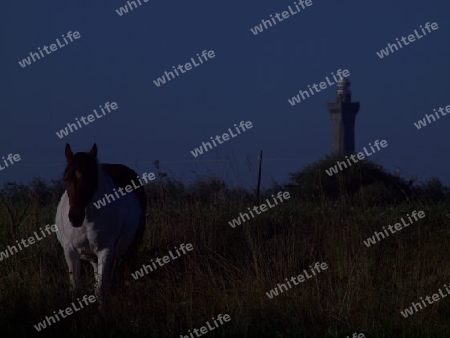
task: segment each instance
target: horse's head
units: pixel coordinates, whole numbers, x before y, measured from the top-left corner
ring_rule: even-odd
[[[64,174],[64,180],[66,184],[66,188],[69,199],[69,203],[70,207],[68,217],[73,227],[80,227],[84,220],[86,207],[93,197],[98,186],[98,172],[97,147],[95,143],[89,153],[80,152],[73,154],[69,144],[66,144],[65,152],[65,156],[67,160],[67,165]]]

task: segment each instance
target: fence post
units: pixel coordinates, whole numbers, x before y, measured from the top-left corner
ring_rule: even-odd
[[[257,195],[256,197],[257,201],[257,205],[259,205],[260,186],[261,179],[261,175],[262,159],[263,150],[260,151],[259,160],[259,171],[258,176],[257,191]]]

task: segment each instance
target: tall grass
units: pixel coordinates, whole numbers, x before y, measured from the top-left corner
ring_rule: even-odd
[[[107,295],[108,301],[106,309],[100,313],[94,304],[52,325],[38,333],[33,326],[54,312],[70,306],[68,271],[62,249],[55,236],[48,237],[0,262],[0,330],[5,335],[101,337],[106,336],[178,337],[204,325],[219,314],[230,314],[231,321],[208,333],[209,337],[344,337],[360,331],[368,337],[448,337],[450,333],[448,315],[450,311],[450,296],[405,319],[400,312],[427,295],[431,295],[450,281],[449,232],[448,206],[444,204],[425,204],[413,201],[396,207],[386,206],[362,207],[350,202],[337,203],[325,200],[313,203],[292,198],[233,229],[228,222],[254,205],[244,198],[233,201],[223,198],[199,202],[187,196],[184,203],[171,204],[169,195],[157,202],[150,196],[146,236],[135,270],[155,257],[161,257],[180,243],[192,243],[194,250],[139,279],[124,281],[123,269],[116,268],[116,279]],[[35,196],[23,194],[20,201],[2,200],[0,204],[0,251],[20,239],[30,237],[39,227],[54,223],[56,203],[38,204]],[[368,248],[361,242],[386,225],[396,223],[413,210],[424,210],[427,217]],[[298,275],[316,262],[326,262],[328,269],[272,299],[265,294],[287,278]],[[83,294],[92,295],[93,274],[90,264],[82,264]],[[155,246],[159,248],[157,253],[149,253]]]

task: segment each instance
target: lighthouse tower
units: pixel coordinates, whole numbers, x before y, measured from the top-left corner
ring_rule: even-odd
[[[332,125],[332,141],[331,154],[333,155],[342,156],[351,154],[355,152],[355,133],[354,131],[356,114],[359,112],[360,106],[360,102],[351,102],[351,92],[349,88],[351,84],[347,78],[343,77],[337,82],[338,89],[335,94],[336,102],[328,102],[327,107],[331,117]]]

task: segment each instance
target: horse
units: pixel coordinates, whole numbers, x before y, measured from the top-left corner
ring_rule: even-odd
[[[89,153],[80,152],[73,154],[70,146],[67,142],[65,149],[65,155],[67,162],[63,177],[66,187],[58,205],[55,222],[58,228],[57,237],[63,249],[66,262],[68,266],[72,295],[77,294],[80,289],[80,259],[89,261],[93,267],[95,279],[94,292],[101,310],[102,303],[114,260],[121,257],[132,259],[136,257],[137,248],[141,243],[145,228],[145,218],[147,201],[143,185],[120,197],[118,191],[125,190],[125,186],[131,186],[131,182],[140,178],[132,169],[120,164],[99,164],[97,157],[97,146],[95,142]],[[93,203],[108,195],[114,196],[114,192],[119,197],[99,208]]]

